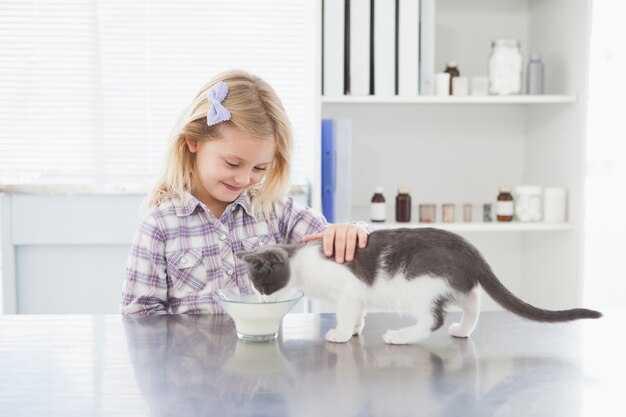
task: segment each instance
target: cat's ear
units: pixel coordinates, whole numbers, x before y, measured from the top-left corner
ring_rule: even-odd
[[[235,254],[235,255],[238,259],[245,260],[244,257],[253,253],[250,251],[241,251],[236,253]]]
[[[257,268],[261,268],[266,262],[263,257],[250,251],[242,251],[244,252],[239,252],[235,255],[238,257],[244,262]]]

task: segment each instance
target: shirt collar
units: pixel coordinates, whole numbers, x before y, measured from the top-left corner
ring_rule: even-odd
[[[172,199],[175,210],[177,216],[181,217],[188,216],[194,212],[197,206],[201,204],[200,201],[187,191],[186,191],[181,195],[176,196]]]
[[[182,217],[191,215],[196,209],[198,205],[205,206],[200,201],[189,192],[185,191],[183,195],[173,199],[173,203],[175,210],[177,216]],[[229,207],[232,207],[230,211],[234,210],[236,205],[240,206],[245,210],[248,215],[252,216],[252,206],[251,199],[248,192],[243,192],[227,207],[226,211],[229,211]]]
[[[242,192],[237,198],[231,205],[239,205],[245,210],[248,215],[253,216],[252,209],[252,205],[250,196],[248,192]]]

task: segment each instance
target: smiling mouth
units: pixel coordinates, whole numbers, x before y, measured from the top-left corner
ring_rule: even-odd
[[[241,187],[234,187],[229,185],[225,183],[222,184],[229,190],[232,191],[239,191],[243,188]]]

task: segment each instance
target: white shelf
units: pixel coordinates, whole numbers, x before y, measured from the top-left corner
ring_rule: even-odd
[[[389,96],[385,97],[377,96],[341,96],[331,97],[323,96],[321,100],[323,104],[562,104],[573,103],[577,101],[577,97],[573,95],[514,95],[510,96],[419,96],[411,97]]]
[[[439,222],[435,223],[420,223],[416,222],[402,223],[391,222],[379,223],[367,222],[376,230],[402,228],[419,228],[432,227],[457,232],[522,232],[529,231],[533,232],[550,231],[565,231],[573,229],[571,223],[548,223],[538,222],[534,223],[514,222],[478,222],[464,223],[460,222],[448,223]]]

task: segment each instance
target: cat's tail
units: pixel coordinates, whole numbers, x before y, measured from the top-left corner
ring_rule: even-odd
[[[562,322],[580,319],[597,319],[603,315],[599,312],[594,310],[579,308],[564,310],[547,310],[535,307],[521,300],[512,293],[503,285],[490,269],[477,279],[481,286],[491,297],[495,301],[504,308],[521,317],[531,320],[543,322]]]

